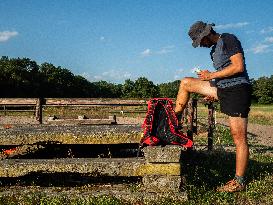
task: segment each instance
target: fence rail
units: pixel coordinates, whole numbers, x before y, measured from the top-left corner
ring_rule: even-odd
[[[35,108],[30,110],[22,109],[26,112],[31,112],[35,111],[35,116],[37,121],[42,124],[43,111],[42,107],[74,107],[78,106],[80,107],[103,106],[119,106],[123,108],[125,106],[147,106],[147,100],[134,100],[106,98],[101,99],[95,98],[0,98],[0,105],[5,113],[8,112],[13,112],[19,110],[18,107],[29,107],[33,106]]]

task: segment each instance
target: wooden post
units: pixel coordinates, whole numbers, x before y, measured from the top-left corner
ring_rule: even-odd
[[[40,123],[38,124],[42,124],[42,116],[43,118],[42,113],[42,104],[43,100],[42,98],[38,98],[36,104],[36,110],[35,114],[36,120]]]
[[[197,100],[195,99],[191,99],[188,104],[188,110],[187,123],[189,124],[189,128],[187,132],[187,134],[191,139],[192,141],[193,139],[193,133],[197,134]]]
[[[192,104],[191,117],[192,121],[191,124],[191,128],[193,133],[197,134],[197,99],[192,99]]]
[[[214,116],[215,108],[213,102],[209,102],[208,107],[208,126],[209,124],[208,131],[208,149],[210,152],[213,148],[213,131],[215,127],[215,120]]]

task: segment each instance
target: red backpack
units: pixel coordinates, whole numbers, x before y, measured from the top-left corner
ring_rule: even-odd
[[[154,98],[148,101],[148,110],[144,122],[142,126],[143,130],[144,130],[143,137],[140,142],[141,146],[150,145],[150,146],[157,145],[164,145],[171,144],[183,146],[188,148],[192,147],[193,143],[191,139],[180,131],[179,132],[178,126],[178,122],[177,118],[173,109],[173,104],[171,100],[167,98]]]

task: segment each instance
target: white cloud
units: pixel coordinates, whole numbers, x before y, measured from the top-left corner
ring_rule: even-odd
[[[159,54],[165,54],[173,52],[175,46],[171,45],[172,46],[167,46],[162,48],[162,49],[156,52]]]
[[[245,26],[249,24],[248,22],[240,22],[236,23],[232,23],[226,24],[216,25],[215,28],[220,30],[223,29],[238,28],[244,27]]]
[[[111,70],[106,71],[98,75],[95,75],[93,76],[88,73],[85,72],[81,74],[84,77],[90,81],[94,82],[102,80],[106,81],[115,82],[119,81],[123,81],[129,78],[131,78],[132,75],[129,72],[122,70],[111,69]]]
[[[105,37],[103,36],[101,36],[100,39],[100,41],[105,41]]]
[[[272,48],[273,44],[273,36],[269,36],[271,37],[267,37],[261,42],[251,48],[247,50],[247,52],[250,51],[254,53],[255,54],[265,53],[272,52],[273,50]]]
[[[169,45],[171,46],[166,46],[162,48],[161,49],[156,51],[152,51],[152,50],[148,48],[141,52],[141,56],[143,57],[147,57],[152,55],[153,54],[158,55],[162,55],[167,54],[173,52],[173,51],[175,47],[174,45]]]
[[[89,80],[95,82],[97,81],[104,80],[105,80],[107,79],[103,79],[103,77],[99,75],[96,75],[92,77],[94,78]]]
[[[251,50],[254,54],[265,53],[271,51],[269,49],[270,45],[264,44],[258,44],[258,45],[250,49],[250,52]]]
[[[265,28],[260,31],[260,33],[264,34],[273,32],[273,27],[271,26],[266,28]]]
[[[273,37],[272,36],[270,37],[265,38],[265,42],[272,43],[273,43]]]
[[[126,79],[131,77],[131,74],[129,72],[122,70],[117,70],[113,69],[102,73],[102,75],[103,77],[112,79],[117,80]]]
[[[80,74],[81,76],[87,79],[91,78],[90,77],[90,74],[86,72],[82,72],[84,73]]]
[[[152,53],[152,51],[148,48],[146,49],[142,52],[141,51],[141,56],[146,57],[151,55]]]
[[[16,31],[3,31],[1,32],[0,33],[0,42],[5,42],[9,40],[11,38],[16,36],[17,34],[18,36],[18,32]]]

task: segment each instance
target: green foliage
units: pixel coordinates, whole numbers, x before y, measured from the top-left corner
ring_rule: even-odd
[[[221,145],[233,145],[233,141],[230,131],[229,127],[224,126],[220,125],[217,125],[215,129],[214,135],[214,139],[215,143],[219,143]]]
[[[95,87],[97,88],[96,91],[97,96],[101,97],[105,97],[107,98],[112,97],[117,98],[121,96],[121,85],[117,85],[110,83],[109,83],[105,81],[94,82]]]
[[[159,90],[158,86],[154,85],[154,83],[146,78],[144,77],[140,77],[134,82],[129,79],[125,81],[124,85],[122,87],[122,97],[131,98],[146,98],[159,97]]]
[[[270,76],[272,77],[262,77],[253,82],[253,94],[256,99],[257,99],[258,103],[263,104],[269,104],[273,103],[273,75]]]
[[[75,75],[69,70],[46,62],[39,65],[34,61],[28,58],[8,58],[7,56],[3,56],[0,60],[0,85],[2,89],[0,95],[0,97],[101,97],[118,98],[122,97],[127,98],[141,98],[164,97],[175,98],[178,92],[180,81],[178,80],[172,82],[156,85],[151,81],[144,77],[139,77],[137,80],[133,81],[129,79],[125,80],[124,84],[115,84],[104,81],[94,82],[90,82],[82,76]],[[273,104],[273,75],[270,77],[262,77],[256,80],[251,79],[251,83],[253,87],[253,91],[252,96],[253,100],[261,104]],[[199,95],[193,94],[192,97],[199,98]]]
[[[167,83],[163,83],[159,85],[160,92],[160,96],[165,97],[172,98],[176,98],[179,88],[180,82],[180,80],[178,80],[171,82]]]

